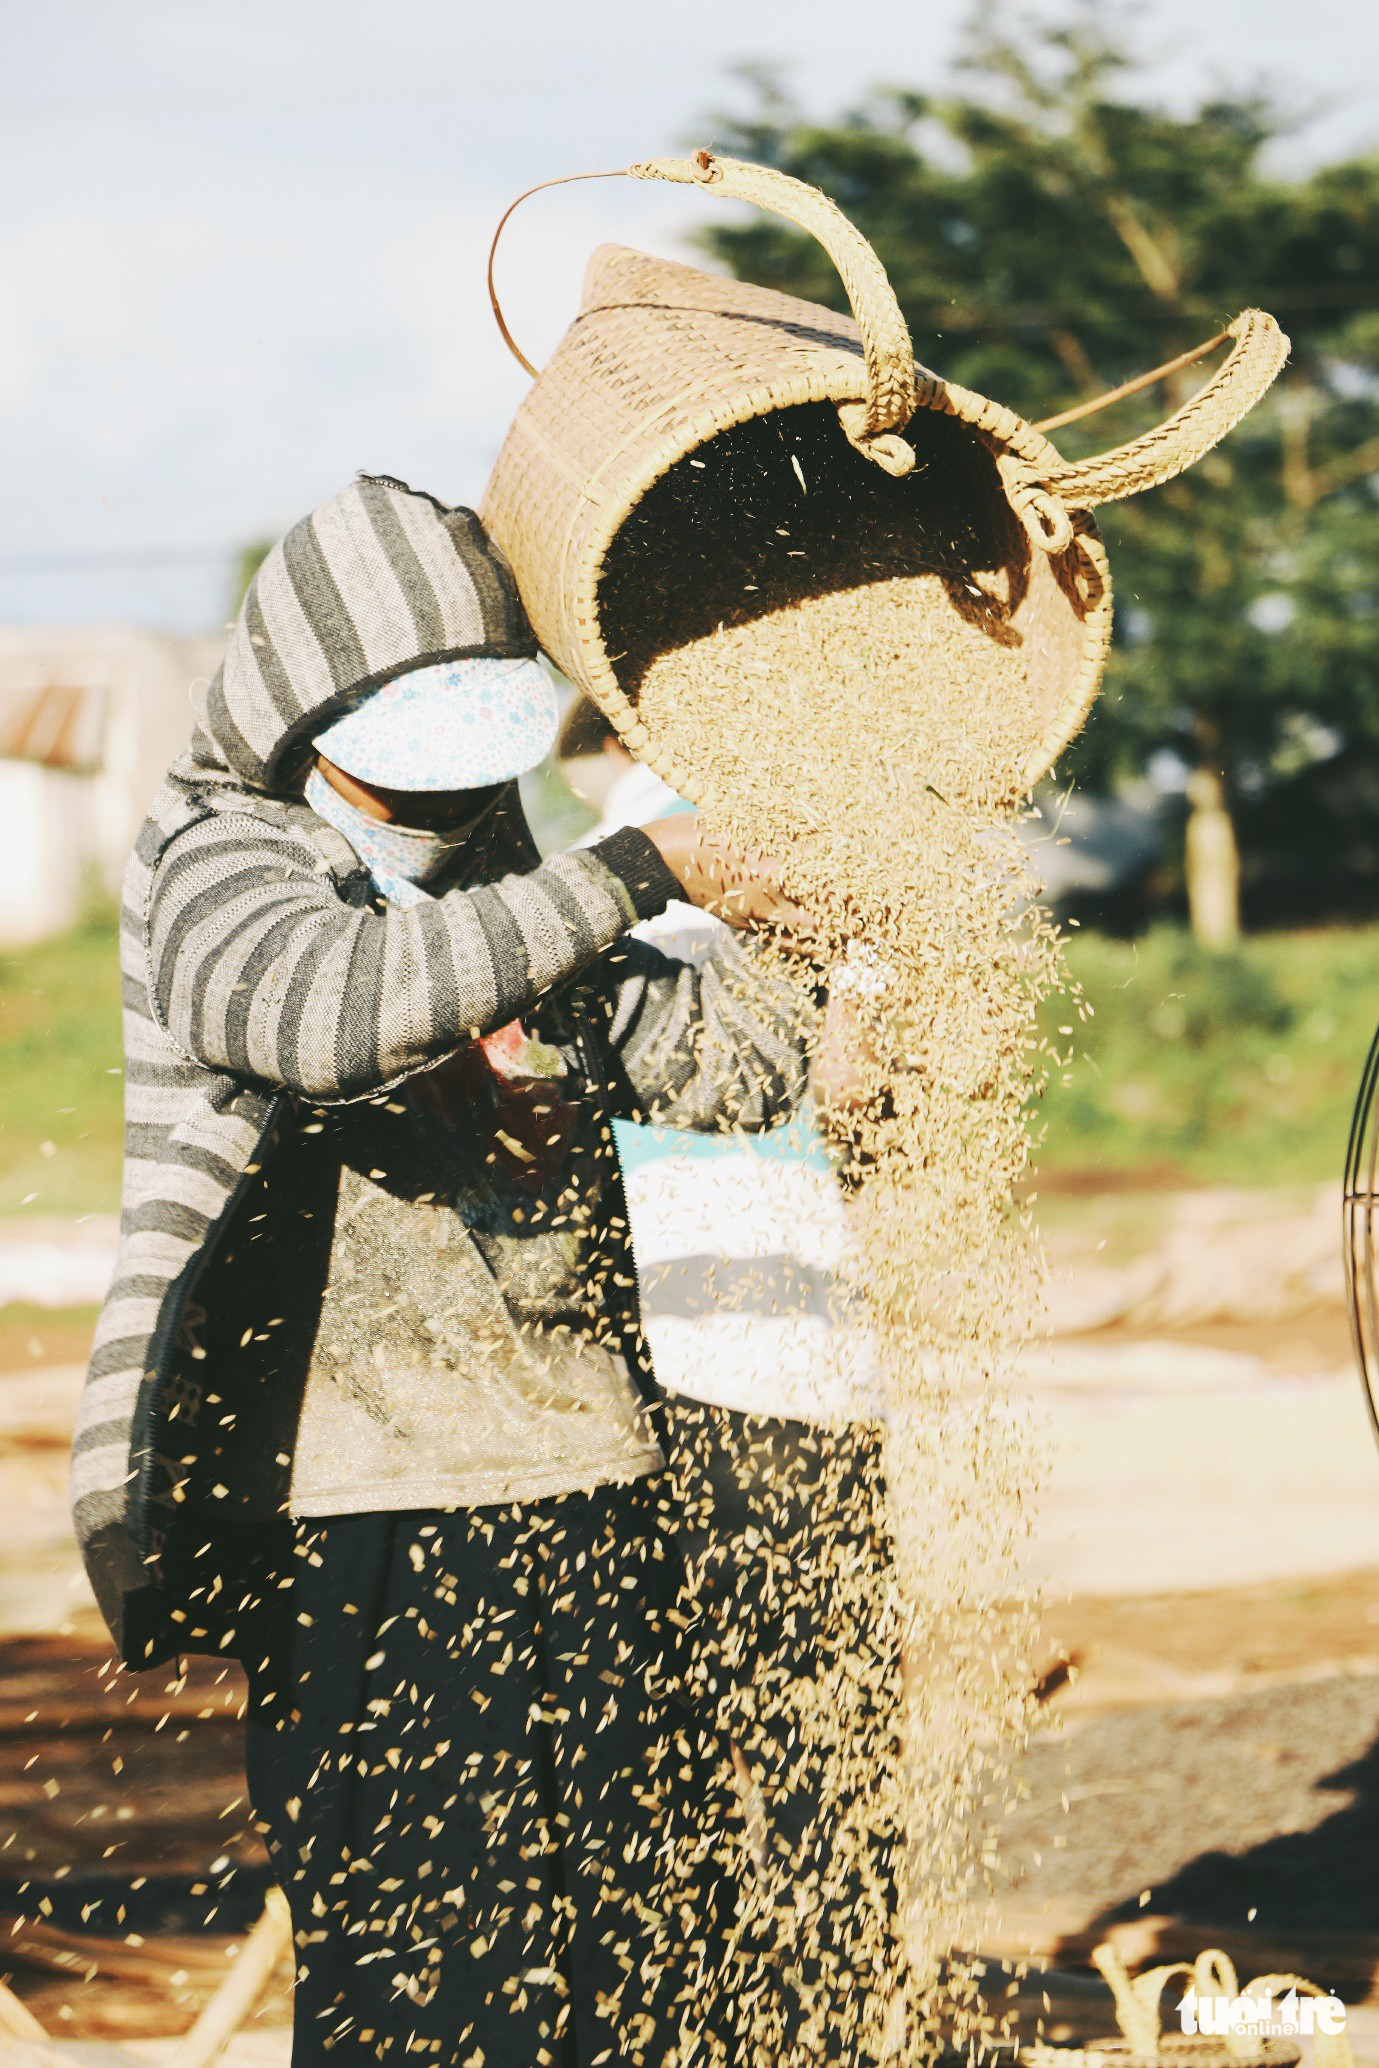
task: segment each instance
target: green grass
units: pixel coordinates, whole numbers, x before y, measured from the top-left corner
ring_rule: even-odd
[[[38,1365],[85,1363],[89,1357],[98,1309],[94,1304],[56,1309],[23,1303],[0,1304],[0,1372],[11,1373]]]
[[[1070,941],[1069,966],[1095,1016],[1080,1022],[1066,997],[1046,1014],[1046,1027],[1072,1063],[1050,1084],[1041,1115],[1047,1133],[1037,1159],[1044,1182],[1085,1178],[1114,1182],[1120,1174],[1174,1181],[1257,1185],[1313,1182],[1341,1175],[1354,1093],[1379,1012],[1379,927],[1366,925],[1254,936],[1229,956],[1204,954],[1180,929],[1161,928],[1133,943],[1075,932]]]
[[[1379,925],[1256,936],[1231,956],[1205,956],[1177,929],[1162,929],[1129,944],[1075,932],[1070,942],[1070,968],[1095,1016],[1082,1022],[1062,998],[1046,1016],[1048,1033],[1073,1060],[1043,1100],[1039,1173],[1045,1186],[1147,1181],[1255,1185],[1309,1182],[1339,1176],[1355,1086],[1379,1010]],[[117,1207],[121,1157],[122,1089],[116,935],[112,919],[100,914],[59,940],[0,953],[0,1215],[78,1214]]]
[[[64,936],[29,947],[0,951],[0,1215],[72,1215],[118,1208],[122,1147],[123,1074],[119,1014],[120,988],[114,917],[101,911]]]

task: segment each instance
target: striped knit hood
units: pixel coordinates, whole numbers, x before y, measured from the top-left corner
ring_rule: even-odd
[[[538,649],[507,564],[470,509],[451,508],[388,477],[363,476],[301,521],[269,552],[250,585],[192,744],[192,759],[250,789],[276,792],[292,786],[312,735],[400,673],[437,662],[478,656],[529,657]]]

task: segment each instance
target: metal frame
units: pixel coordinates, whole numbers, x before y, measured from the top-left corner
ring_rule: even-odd
[[[1348,1143],[1343,1194],[1343,1246],[1353,1343],[1373,1433],[1379,1444],[1379,1406],[1376,1402],[1376,1384],[1379,1380],[1379,1286],[1376,1282],[1376,1216],[1379,1212],[1376,1173],[1379,1160],[1379,1038],[1377,1031],[1360,1080]]]

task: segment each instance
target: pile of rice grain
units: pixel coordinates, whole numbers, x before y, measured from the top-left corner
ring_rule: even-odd
[[[789,1690],[789,1728],[837,1806],[838,1860],[812,1867],[807,1888],[749,1876],[744,1935],[759,1947],[769,1938],[819,1981],[811,2035],[757,2032],[752,2059],[809,2061],[830,2032],[847,2031],[846,2059],[923,2059],[942,2035],[971,2040],[997,2025],[969,1976],[945,1956],[978,1940],[978,1911],[997,1865],[989,1835],[1028,1718],[1031,1617],[1017,1569],[1039,1471],[1038,1448],[1007,1386],[1012,1357],[1033,1326],[1041,1271],[1032,1227],[1015,1200],[1028,1160],[1027,1114],[1039,1067],[1035,1007],[1058,980],[1058,942],[1040,913],[1016,829],[1025,804],[1021,772],[1043,727],[998,599],[982,580],[908,572],[809,593],[803,568],[798,597],[653,651],[674,633],[661,618],[625,679],[648,731],[717,836],[779,862],[789,894],[813,917],[817,960],[852,1016],[850,1039],[866,1063],[867,1097],[826,1114],[849,1188],[849,1300],[874,1329],[892,1400],[886,1447],[886,1521],[895,1547],[886,1600],[861,1599],[841,1565],[800,1578],[838,1637],[812,1685]],[[845,1960],[837,1952],[837,1904],[854,1917]],[[889,1654],[877,1631],[904,1632]]]

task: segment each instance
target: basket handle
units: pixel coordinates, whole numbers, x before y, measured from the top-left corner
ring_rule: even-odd
[[[862,334],[867,382],[867,401],[839,403],[839,417],[846,435],[858,450],[893,476],[910,473],[916,464],[913,449],[896,434],[913,414],[917,399],[913,350],[905,320],[883,267],[873,248],[842,212],[818,190],[777,170],[714,156],[704,149],[689,159],[659,159],[640,162],[614,172],[582,174],[540,183],[517,197],[499,220],[488,256],[488,290],[497,325],[512,354],[533,377],[537,370],[517,345],[505,321],[495,287],[494,268],[499,239],[514,210],[531,195],[547,188],[580,180],[624,176],[694,185],[725,198],[749,201],[777,213],[815,235],[837,267]]]
[[[627,169],[633,178],[694,185],[722,199],[747,201],[775,213],[815,236],[839,272],[862,337],[867,381],[867,401],[839,404],[840,422],[851,443],[890,474],[903,475],[914,469],[914,450],[897,434],[914,413],[917,397],[913,349],[907,325],[882,263],[870,243],[834,203],[813,186],[774,169],[699,151],[688,159],[662,158],[633,164]]]
[[[1260,309],[1246,309],[1222,332],[1195,351],[1109,393],[1086,408],[1034,427],[1042,431],[1091,412],[1207,352],[1230,336],[1236,342],[1216,374],[1188,402],[1156,428],[1123,445],[1081,461],[1030,471],[1069,508],[1084,509],[1132,495],[1170,480],[1198,461],[1258,404],[1289,357],[1289,341],[1273,317]]]
[[[915,466],[914,450],[898,433],[914,413],[918,400],[913,348],[903,315],[879,256],[854,224],[819,190],[778,170],[699,151],[688,159],[664,158],[638,162],[624,169],[547,181],[517,197],[500,219],[489,254],[488,287],[495,317],[508,348],[530,374],[537,371],[511,337],[494,285],[494,263],[500,236],[513,211],[531,194],[575,180],[624,176],[697,186],[724,199],[745,200],[779,215],[815,236],[838,270],[862,335],[868,399],[838,404],[841,426],[854,447],[893,476],[908,474]],[[1071,543],[1070,510],[1086,510],[1169,481],[1204,456],[1260,401],[1286,362],[1290,342],[1273,317],[1260,309],[1247,309],[1207,343],[1077,409],[1033,428],[1042,432],[1086,415],[1196,360],[1230,337],[1234,346],[1217,372],[1182,408],[1142,437],[1083,461],[1046,464],[1007,450],[998,460],[1005,489],[1035,542],[1052,554]]]

